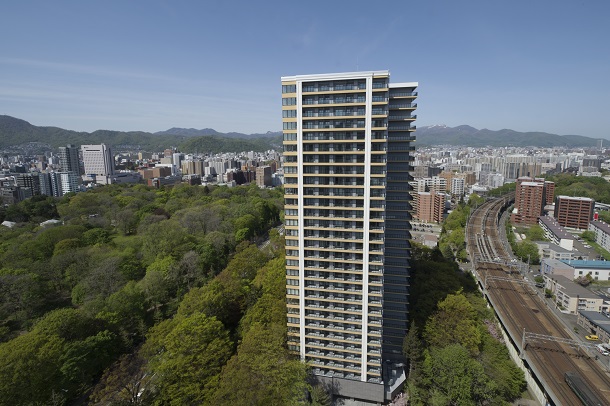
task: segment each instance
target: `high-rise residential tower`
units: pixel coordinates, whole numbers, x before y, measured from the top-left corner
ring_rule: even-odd
[[[282,77],[282,105],[284,154],[287,299],[289,346],[311,365],[315,374],[322,380],[332,384],[336,394],[362,402],[385,403],[404,380],[402,344],[408,325],[408,307],[411,201],[411,166],[415,126],[413,125],[417,82],[391,84],[389,71],[345,73]]]
[[[554,182],[546,181],[542,178],[519,177],[516,183],[515,202],[513,210],[511,214],[511,222],[519,224],[537,224],[539,218],[542,214],[545,205],[552,204],[554,192]]]
[[[556,197],[555,205],[554,216],[557,221],[562,227],[579,229],[584,230],[588,230],[590,222],[593,218],[595,202],[593,199],[585,197],[573,197],[560,195]]]
[[[74,145],[69,144],[65,147],[59,147],[58,152],[59,164],[62,172],[75,172],[77,176],[81,174],[79,160],[78,151],[78,147]]]

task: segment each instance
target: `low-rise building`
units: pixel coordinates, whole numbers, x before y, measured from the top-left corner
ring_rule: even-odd
[[[593,334],[598,336],[601,342],[608,344],[610,341],[610,319],[606,314],[609,306],[606,302],[602,308],[602,313],[594,311],[579,311],[578,314],[577,324],[581,326],[585,329],[587,334]]]
[[[563,276],[569,279],[574,279],[574,275],[575,269],[571,266],[559,260],[550,258],[544,258],[541,262],[541,266],[540,270],[544,275],[555,276]]]
[[[592,311],[601,313],[604,302],[603,298],[569,279],[564,276],[558,275],[549,276],[545,274],[546,289],[549,289],[555,296],[555,303],[561,309],[572,314],[576,314],[580,311]]]
[[[564,262],[574,268],[574,278],[580,277],[582,276],[591,275],[591,278],[595,280],[606,281],[610,281],[610,261],[584,260],[573,260],[569,261]]]
[[[538,223],[544,232],[545,238],[564,249],[571,251],[574,249],[574,237],[563,228],[554,218],[547,216],[543,216],[538,218]]]
[[[610,251],[610,225],[602,221],[594,220],[589,223],[588,230],[593,232],[595,235],[595,242],[599,245],[605,250]]]
[[[565,260],[561,261],[548,258],[542,260],[541,270],[544,274],[553,275],[562,275],[570,279],[575,279],[581,277],[586,277],[588,274],[594,280],[606,281],[610,280],[610,261],[574,260]]]
[[[540,258],[547,258],[559,260],[569,260],[573,259],[573,251],[568,250],[558,245],[551,242],[543,241],[535,241],[539,252]]]

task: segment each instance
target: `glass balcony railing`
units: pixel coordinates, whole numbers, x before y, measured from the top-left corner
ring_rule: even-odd
[[[391,98],[398,97],[417,97],[418,93],[416,92],[390,92],[390,96]]]

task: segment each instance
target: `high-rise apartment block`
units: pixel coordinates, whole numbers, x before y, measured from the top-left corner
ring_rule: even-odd
[[[451,179],[451,193],[453,196],[462,197],[465,195],[465,178],[463,177],[455,177]]]
[[[181,171],[183,175],[196,174],[202,176],[204,175],[205,162],[201,160],[189,160],[181,162]]]
[[[445,178],[438,176],[432,176],[434,177],[423,178],[414,180],[410,182],[416,192],[436,192],[445,193],[447,190],[447,181]]]
[[[544,206],[553,201],[554,189],[554,182],[546,181],[542,178],[519,177],[516,183],[515,203],[513,211],[511,215],[511,220],[513,223],[526,224],[537,224],[538,218],[543,212]]]
[[[555,204],[554,216],[557,221],[562,227],[586,230],[589,228],[589,223],[593,217],[595,202],[592,198],[583,197],[557,196]]]
[[[78,175],[81,175],[80,167],[78,151],[78,147],[74,145],[69,144],[65,147],[58,147],[58,153],[59,163],[62,172],[74,172]]]
[[[441,223],[444,218],[444,212],[446,197],[445,193],[433,192],[418,192],[417,195],[416,216],[418,220],[425,222]]]
[[[267,187],[272,187],[272,170],[271,166],[266,165],[262,166],[256,168],[256,185],[262,188]]]
[[[413,126],[417,83],[390,83],[389,71],[332,74],[282,77],[282,105],[284,154],[287,299],[289,346],[311,365],[321,380],[334,383],[339,395],[361,401],[383,403],[404,381],[402,346],[408,323],[408,303],[411,202],[411,186]]]

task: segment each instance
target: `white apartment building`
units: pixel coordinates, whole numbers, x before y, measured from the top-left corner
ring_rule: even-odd
[[[385,404],[404,382],[402,343],[408,327],[408,302],[411,202],[411,186],[413,126],[417,83],[391,83],[389,71],[331,74],[282,77],[282,114],[283,118],[288,336],[289,347],[309,363],[319,379],[334,386],[340,396],[365,404]]]

